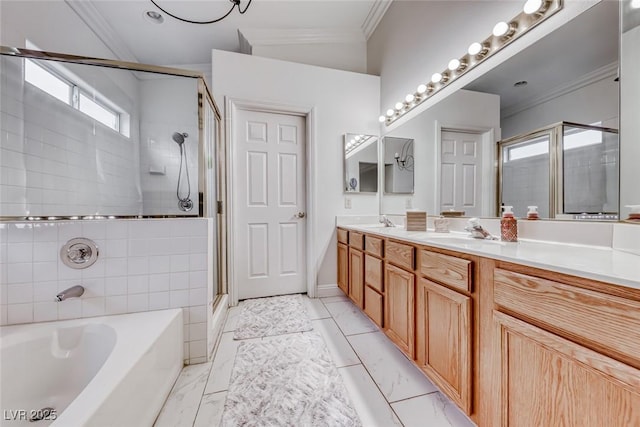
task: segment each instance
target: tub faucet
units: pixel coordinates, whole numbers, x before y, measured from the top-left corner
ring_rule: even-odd
[[[56,296],[55,301],[60,302],[73,297],[80,297],[84,292],[84,287],[80,285],[76,285],[64,290],[58,294]]]
[[[383,223],[385,227],[395,227],[395,225],[391,220],[386,217],[386,215],[382,215],[381,220],[380,218],[380,223]]]
[[[465,226],[465,230],[470,232],[472,237],[479,239],[484,239],[497,240],[497,238],[493,236],[487,231],[479,224],[479,218],[470,218],[466,227]]]

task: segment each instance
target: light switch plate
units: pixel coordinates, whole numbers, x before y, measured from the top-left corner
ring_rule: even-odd
[[[345,209],[351,209],[352,207],[352,202],[351,198],[345,198]]]
[[[405,208],[407,209],[411,209],[412,207],[412,198],[407,198],[405,204]]]

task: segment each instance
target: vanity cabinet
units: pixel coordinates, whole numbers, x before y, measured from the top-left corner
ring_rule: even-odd
[[[363,251],[364,247],[364,234],[352,231],[349,234],[349,260],[348,264],[349,274],[348,273],[349,281],[347,296],[361,309],[364,309],[364,255]]]
[[[348,267],[349,261],[348,234],[348,230],[337,228],[337,238],[338,242],[337,249],[337,285],[347,296],[349,292],[349,271]]]
[[[466,414],[471,414],[472,378],[472,298],[462,294],[422,277],[418,282],[416,304],[416,360],[418,365],[442,391],[455,401]]]
[[[532,269],[529,275],[524,267],[515,267],[518,271],[510,271],[511,266],[498,264],[493,273],[494,309],[492,313],[493,331],[493,355],[494,389],[498,391],[497,408],[493,415],[495,425],[512,426],[568,425],[573,426],[640,426],[640,301],[583,287],[598,288],[599,283]],[[607,285],[602,283],[602,289],[607,290]]]
[[[415,318],[414,314],[415,280],[415,274],[388,263],[385,266],[385,284],[386,288],[385,297],[385,310],[384,314],[385,322],[385,334],[412,360],[415,354]]]

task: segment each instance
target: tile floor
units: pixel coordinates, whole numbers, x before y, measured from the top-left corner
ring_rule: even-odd
[[[305,298],[305,303],[314,327],[323,337],[364,427],[389,427],[394,426],[415,427],[473,427],[473,423],[420,372],[348,298],[341,296],[318,299]],[[233,333],[241,305],[229,310],[219,346],[212,362],[184,367],[156,422],[154,427],[203,426],[217,426],[221,418],[237,347],[240,341],[233,341]]]

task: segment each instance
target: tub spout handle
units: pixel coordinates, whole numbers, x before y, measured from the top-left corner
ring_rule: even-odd
[[[84,291],[84,287],[80,285],[77,285],[64,290],[55,296],[55,301],[60,302],[73,297],[79,297],[83,295]]]

